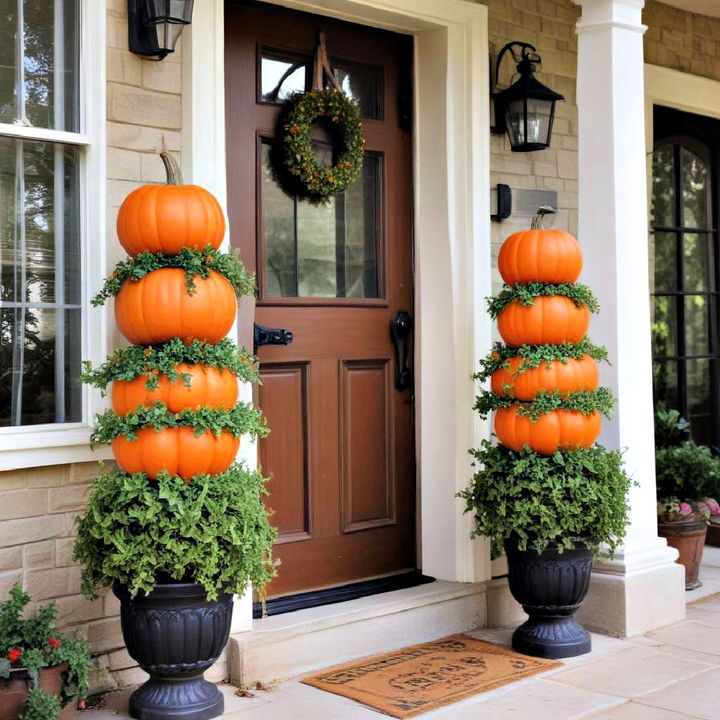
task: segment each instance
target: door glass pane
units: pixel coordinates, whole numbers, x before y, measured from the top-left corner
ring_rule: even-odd
[[[74,131],[78,131],[79,0],[0,0],[0,122],[11,123],[18,121],[37,127]]]
[[[701,228],[708,228],[707,206],[708,186],[707,167],[705,161],[683,146],[680,150],[682,177],[683,223],[684,227]]]
[[[678,408],[678,365],[677,361],[671,360],[665,361],[657,361],[653,363],[653,376],[654,400],[656,405],[660,404],[669,409]]]
[[[346,192],[336,196],[325,205],[314,205],[302,199],[293,198],[284,193],[275,180],[270,158],[270,144],[263,144],[262,152],[263,170],[263,225],[265,254],[264,293],[266,297],[379,298],[379,277],[378,258],[379,230],[378,202],[380,167],[380,157],[366,153],[362,175]],[[319,146],[315,149],[322,163],[331,164],[331,150],[325,146]]]
[[[382,118],[381,105],[382,90],[379,79],[380,75],[377,69],[369,66],[351,65],[340,63],[333,63],[333,68],[336,78],[346,95],[358,103],[362,117],[371,119]]]
[[[689,291],[706,291],[710,290],[712,259],[710,248],[710,235],[706,233],[684,233],[683,237],[684,255],[684,290]]]
[[[652,210],[652,224],[656,227],[676,227],[675,216],[675,189],[674,166],[674,149],[672,144],[666,144],[656,149],[653,154],[653,187]]]
[[[262,52],[260,73],[261,79],[261,102],[281,102],[294,92],[304,92],[307,88],[306,82],[307,76],[307,65],[304,60],[276,53]]]
[[[696,295],[684,297],[685,312],[686,356],[708,354],[710,350],[709,343],[709,323],[710,319],[709,308],[709,296]]]
[[[674,297],[661,296],[652,298],[652,326],[653,356],[676,356],[677,317],[676,308],[676,301]]]
[[[688,404],[688,417],[691,427],[691,434],[695,442],[702,444],[713,444],[711,375],[710,376],[711,363],[710,359],[699,359],[686,361]]]
[[[652,276],[654,280],[653,292],[669,292],[677,290],[677,282],[676,233],[656,232],[651,236],[654,244],[654,252],[651,257],[655,267]]]

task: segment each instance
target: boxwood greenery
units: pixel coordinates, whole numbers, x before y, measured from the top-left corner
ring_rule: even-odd
[[[581,391],[565,394],[554,392],[541,391],[533,401],[521,402],[509,397],[503,397],[486,390],[482,391],[476,398],[474,408],[482,418],[486,418],[491,411],[516,405],[519,415],[528,416],[532,422],[536,422],[541,416],[557,409],[575,410],[587,415],[597,411],[608,417],[612,413],[614,406],[614,398],[609,388],[601,387],[591,391]]]
[[[212,270],[225,277],[233,287],[237,296],[252,296],[255,288],[255,275],[246,271],[236,248],[227,253],[221,253],[209,245],[203,250],[184,248],[177,254],[171,255],[160,253],[143,252],[134,257],[118,263],[114,272],[104,282],[102,289],[92,300],[93,306],[100,306],[108,299],[117,295],[126,280],[138,281],[153,271],[166,268],[178,268],[184,270],[188,294],[195,293],[195,276],[208,277]]]
[[[543,456],[527,448],[517,452],[484,440],[480,449],[470,451],[477,469],[469,486],[458,495],[466,501],[466,512],[473,512],[475,521],[474,535],[491,537],[494,557],[501,553],[503,540],[513,537],[517,539],[520,549],[532,549],[540,553],[549,547],[571,549],[579,538],[591,547],[606,542],[611,552],[623,538],[628,520],[627,494],[632,483],[623,468],[621,453],[596,446],[568,451],[559,451],[549,456]]]
[[[249,471],[240,465],[234,465],[222,474],[196,476],[189,484],[162,472],[156,482],[149,482],[145,474],[103,473],[95,482],[84,513],[76,521],[78,533],[74,553],[83,566],[82,589],[89,597],[97,597],[98,589],[118,583],[126,586],[133,597],[140,592],[150,592],[158,579],[167,578],[177,581],[194,581],[202,584],[210,600],[215,600],[221,591],[242,594],[250,584],[261,592],[275,573],[270,553],[276,533],[269,523],[269,514],[261,501],[265,492],[265,480],[260,473]]]
[[[195,434],[199,436],[208,430],[218,437],[224,429],[237,437],[246,434],[256,437],[265,437],[269,432],[264,417],[259,409],[254,408],[251,403],[239,402],[229,410],[204,407],[193,409],[185,409],[178,413],[171,413],[165,404],[158,402],[149,407],[139,407],[134,411],[125,415],[117,415],[112,409],[96,416],[96,424],[91,435],[91,442],[93,446],[110,442],[121,435],[132,441],[137,439],[137,431],[148,427],[157,430],[173,427],[189,426],[195,428]]]
[[[146,385],[148,389],[158,388],[160,374],[165,374],[171,382],[181,378],[186,386],[190,385],[191,376],[187,373],[179,373],[176,367],[180,364],[199,365],[229,370],[245,382],[258,383],[259,379],[257,360],[244,349],[239,349],[227,338],[216,344],[209,344],[196,339],[186,346],[178,337],[166,343],[148,346],[133,345],[116,350],[103,364],[94,369],[88,360],[83,363],[84,371],[80,377],[80,381],[104,390],[109,383],[118,380],[132,381],[141,375],[149,376]]]
[[[538,282],[519,284],[511,286],[504,285],[500,293],[488,299],[488,311],[493,320],[511,303],[516,301],[525,306],[533,306],[536,297],[561,295],[567,297],[577,306],[585,306],[593,313],[598,312],[599,306],[596,299],[588,286],[577,283],[549,284]]]

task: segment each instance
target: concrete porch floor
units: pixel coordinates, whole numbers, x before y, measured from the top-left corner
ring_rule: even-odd
[[[585,656],[564,661],[564,666],[539,676],[492,691],[417,717],[429,720],[479,720],[504,718],[522,720],[569,720],[575,718],[593,718],[599,720],[680,720],[684,718],[714,720],[720,717],[720,645],[714,635],[720,632],[720,548],[706,547],[702,571],[703,588],[687,593],[688,611],[686,621],[643,635],[623,640],[593,634],[593,652]],[[267,691],[256,691],[253,698],[237,698],[233,686],[221,686],[226,698],[225,719],[231,720],[371,720],[382,715],[347,699],[303,685],[297,681],[287,681]],[[109,695],[104,710],[77,713],[76,720],[119,720],[126,717],[128,691]],[[509,645],[512,629],[488,630],[483,629],[469,634],[495,643]]]

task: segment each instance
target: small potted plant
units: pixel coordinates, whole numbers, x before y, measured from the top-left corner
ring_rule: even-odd
[[[676,410],[658,409],[655,418],[656,444],[656,476],[658,499],[658,534],[679,551],[678,562],[685,567],[686,589],[691,590],[701,586],[699,575],[709,518],[720,518],[720,507],[713,497],[720,484],[720,460],[708,447],[695,444],[689,437],[689,425]]]
[[[5,720],[70,720],[74,717],[76,700],[84,697],[88,689],[88,674],[90,662],[86,644],[69,638],[59,632],[55,626],[57,610],[54,604],[43,605],[33,616],[26,617],[26,609],[31,597],[18,586],[14,586],[10,591],[8,600],[0,603],[0,719]]]

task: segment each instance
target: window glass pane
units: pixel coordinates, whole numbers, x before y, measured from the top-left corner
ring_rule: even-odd
[[[656,149],[653,154],[653,171],[652,224],[656,227],[676,227],[675,216],[675,188],[674,165],[674,145],[668,144]]]
[[[380,167],[380,158],[367,153],[361,176],[346,192],[334,197],[326,204],[316,205],[288,196],[277,185],[270,162],[270,146],[265,144],[263,148],[263,219],[265,246],[265,294],[270,297],[375,298],[379,296],[378,246],[379,232],[378,202]],[[332,152],[326,145],[319,146],[315,150],[321,162],[330,165]]]
[[[261,98],[263,102],[281,102],[294,92],[301,92],[307,89],[306,82],[307,67],[305,61],[281,56],[276,54],[263,54],[261,60]]]
[[[656,232],[651,236],[654,247],[654,252],[652,257],[654,264],[654,271],[652,275],[654,282],[653,292],[669,292],[677,290],[677,278],[676,233]]]
[[[709,341],[709,323],[710,319],[709,308],[709,296],[694,295],[685,297],[685,320],[686,356],[707,354],[710,352]]]
[[[82,413],[80,387],[77,379],[81,369],[80,321],[80,308],[66,310],[42,308],[10,309],[3,307],[0,312],[0,426],[41,424],[63,422],[80,422]]]
[[[704,234],[684,233],[683,238],[684,260],[684,290],[689,291],[709,291],[712,273],[712,256],[710,250],[710,234]]]
[[[671,360],[665,361],[657,361],[653,363],[653,376],[654,398],[656,406],[660,404],[669,409],[678,408],[678,365],[677,361]]]
[[[382,90],[380,86],[379,73],[377,69],[372,67],[355,65],[346,65],[340,62],[331,64],[336,77],[346,95],[358,103],[362,117],[373,119],[382,117],[381,104]]]
[[[703,228],[709,228],[707,208],[708,180],[706,162],[686,148],[681,148],[680,152],[682,175],[683,221],[684,227]]]
[[[701,444],[714,444],[711,379],[711,361],[707,359],[699,359],[686,361],[688,404],[688,417],[691,427],[691,435],[694,441]]]
[[[75,131],[78,127],[79,0],[0,0],[0,122],[12,123],[18,121],[37,127]],[[20,64],[17,60],[18,56],[23,58]]]
[[[663,357],[676,355],[677,351],[676,339],[677,335],[677,324],[676,301],[674,297],[661,296],[652,298],[652,329],[653,355]]]
[[[78,149],[68,146],[0,137],[0,308],[2,312],[0,378],[0,425],[79,421],[81,417],[81,394],[76,379],[80,371],[81,336],[79,215],[78,194]]]

